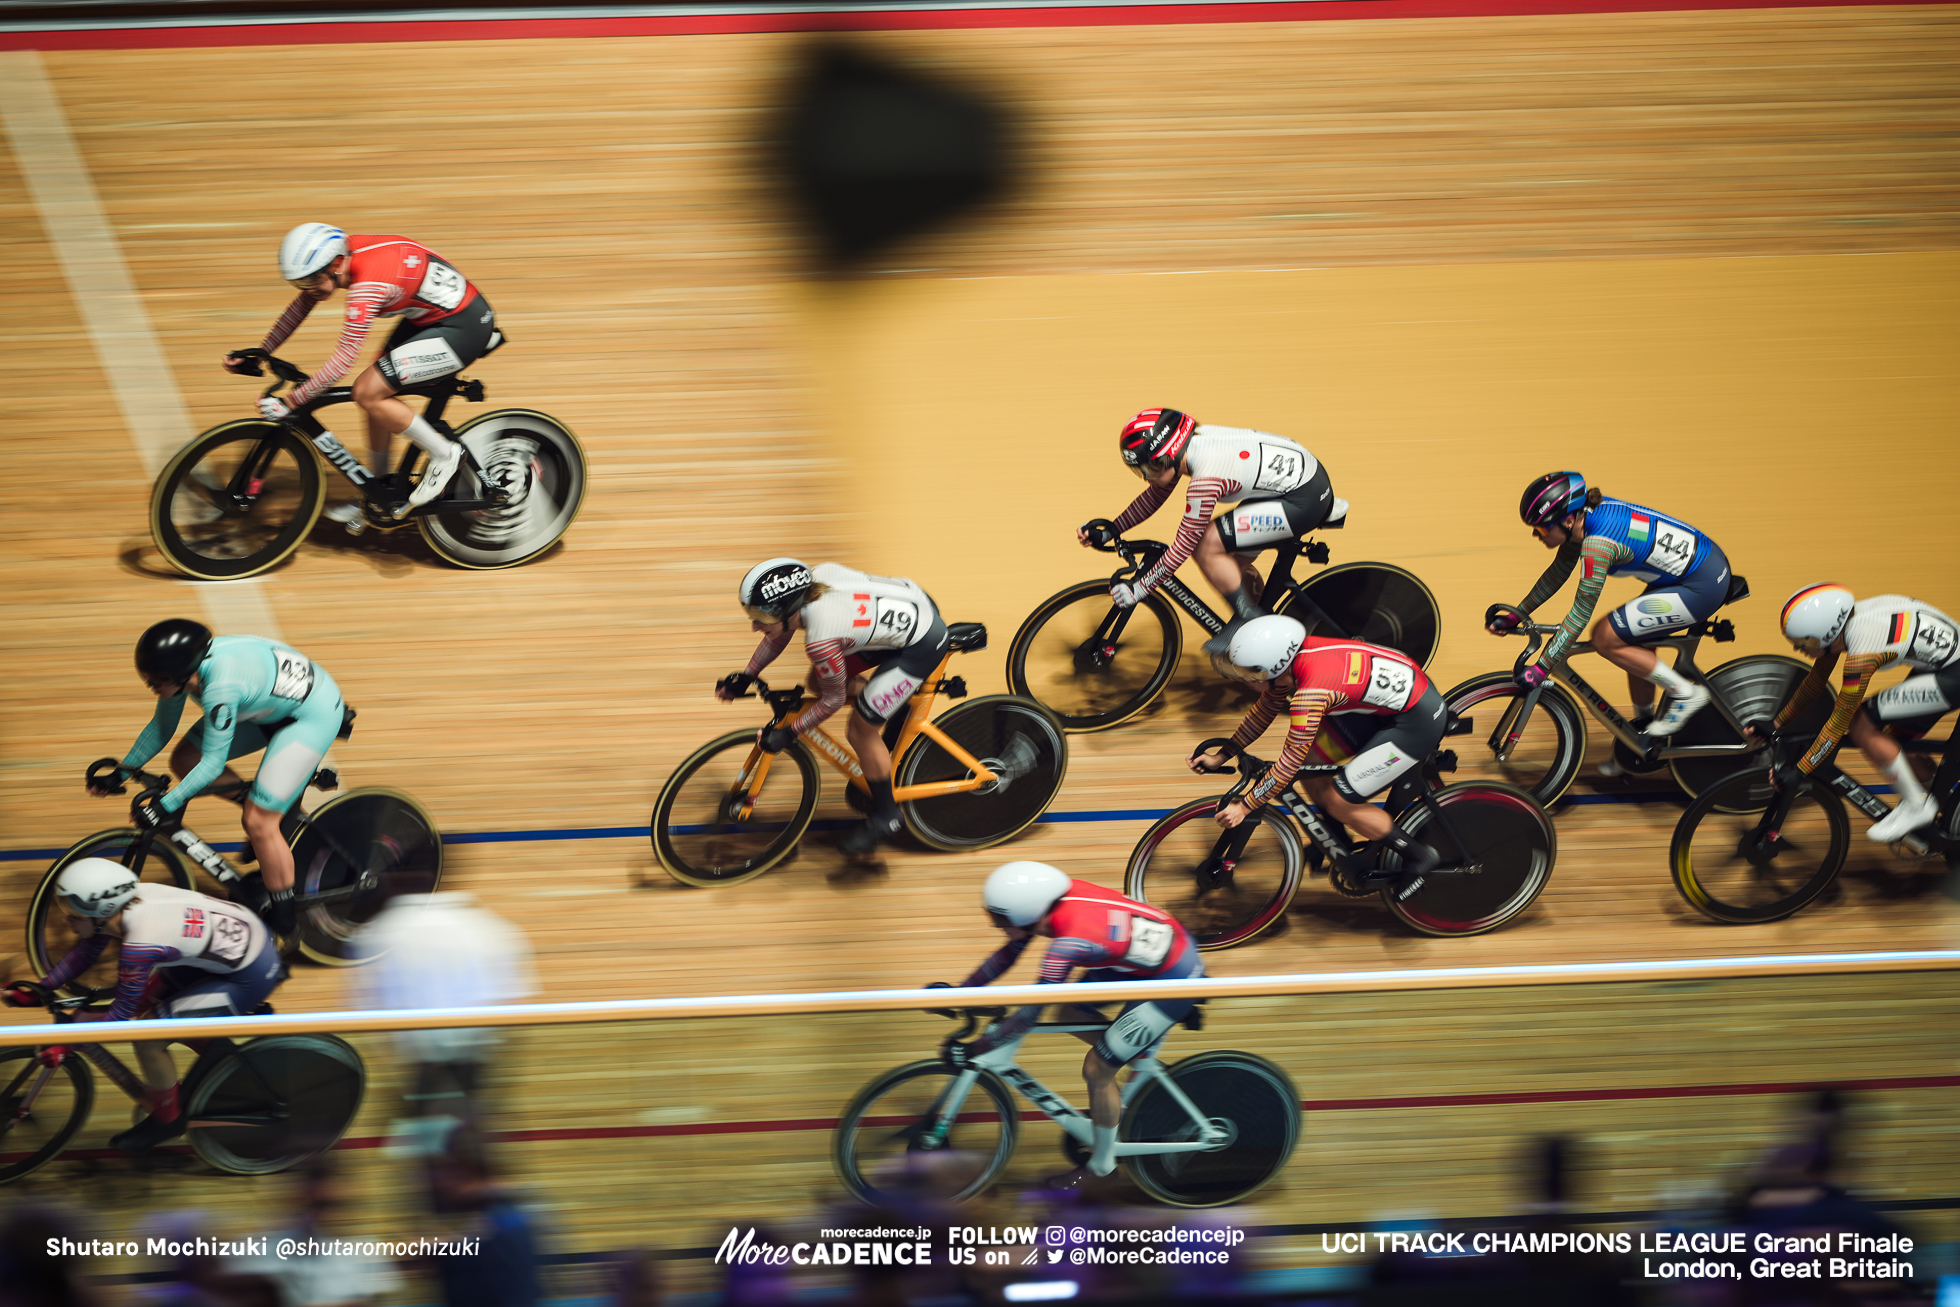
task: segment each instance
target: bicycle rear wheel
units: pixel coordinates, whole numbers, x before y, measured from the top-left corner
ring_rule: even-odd
[[[133,846],[143,837],[131,827],[97,832],[76,843],[53,862],[32,895],[26,913],[26,952],[36,975],[44,975],[81,940],[70,929],[55,894],[55,883],[62,870],[81,858],[101,857],[127,865]],[[165,884],[184,889],[198,889],[224,897],[223,889],[203,877],[195,877],[190,863],[175,846],[159,839],[151,841],[139,879],[144,883]],[[64,989],[71,994],[105,996],[114,991],[118,975],[119,941],[111,937],[95,965]]]
[[[1440,638],[1440,610],[1430,589],[1410,571],[1391,565],[1373,562],[1355,562],[1330,568],[1305,580],[1275,603],[1274,612],[1293,616],[1307,624],[1309,634],[1344,637],[1396,649],[1425,668],[1434,655]],[[1296,598],[1296,593],[1312,600],[1340,629],[1321,628]]]
[[[1796,797],[1772,847],[1759,830],[1769,802],[1756,802],[1754,795],[1769,788],[1760,768],[1748,768],[1705,790],[1686,808],[1677,824],[1669,852],[1675,887],[1692,906],[1715,921],[1737,924],[1768,922],[1792,915],[1822,893],[1840,871],[1849,847],[1850,831],[1844,804],[1836,794],[1815,789]]]
[[[309,895],[349,889],[359,884],[366,873],[374,873],[375,886],[300,908],[297,931],[300,950],[310,959],[328,965],[343,965],[368,960],[353,938],[360,927],[376,917],[391,893],[433,893],[440,880],[442,857],[441,837],[431,817],[412,797],[392,789],[364,788],[336,797],[307,815],[307,823],[292,843],[298,895]]]
[[[185,575],[204,580],[239,579],[273,568],[296,548],[316,523],[326,500],[319,458],[298,434],[278,423],[248,420],[223,424],[200,435],[169,460],[154,486],[150,511],[153,540],[166,559]]]
[[[352,1122],[364,1098],[365,1070],[356,1050],[331,1035],[303,1034],[257,1038],[215,1055],[189,1087],[186,1102],[191,1146],[196,1154],[215,1169],[237,1175],[269,1174],[289,1168],[331,1148]]]
[[[1163,1203],[1190,1208],[1221,1206],[1244,1198],[1270,1182],[1285,1166],[1298,1141],[1302,1124],[1301,1101],[1289,1077],[1275,1064],[1244,1052],[1216,1051],[1190,1057],[1169,1068],[1169,1077],[1207,1120],[1226,1126],[1227,1142],[1216,1150],[1126,1157],[1121,1164],[1137,1186]],[[1117,1134],[1123,1142],[1184,1142],[1198,1137],[1198,1129],[1181,1103],[1159,1083],[1152,1083],[1128,1105]]]
[[[1773,717],[1809,673],[1809,665],[1794,658],[1778,655],[1749,655],[1721,664],[1706,674],[1707,683],[1741,722]],[[1691,796],[1729,779],[1746,762],[1743,754],[1709,757],[1672,759],[1668,765],[1677,783]],[[1742,739],[1711,705],[1689,719],[1668,742],[1672,746],[1736,744]],[[1828,719],[1834,700],[1824,695],[1783,733],[1793,758],[1808,748]],[[1740,811],[1762,812],[1773,796],[1767,781],[1767,765],[1755,767],[1758,783],[1749,789]]]
[[[1132,853],[1125,876],[1125,895],[1169,912],[1190,931],[1202,951],[1229,948],[1255,938],[1280,923],[1300,884],[1304,863],[1302,845],[1290,821],[1267,806],[1254,811],[1248,841],[1230,868],[1222,864],[1227,844],[1235,833],[1222,830],[1213,820],[1219,797],[1213,796],[1184,804],[1148,829]]]
[[[949,852],[984,848],[1014,837],[1041,816],[1061,787],[1067,771],[1067,740],[1061,724],[1041,705],[1015,695],[979,697],[955,706],[932,724],[997,775],[985,788],[901,802],[901,811],[911,832],[932,848]],[[966,779],[973,774],[968,766],[930,735],[919,735],[900,760],[894,774],[896,788]]]
[[[795,741],[772,759],[760,787],[750,785],[747,770],[761,760],[754,729],[743,729],[718,737],[687,758],[662,788],[651,814],[651,836],[657,860],[677,881],[700,888],[736,884],[767,872],[790,855],[812,821],[821,790],[815,759],[802,741]]]
[[[529,409],[507,409],[479,415],[456,431],[492,484],[503,487],[512,496],[504,505],[473,511],[433,512],[416,519],[422,535],[436,553],[456,566],[484,570],[515,566],[537,557],[563,536],[578,512],[586,489],[586,461],[581,445],[568,427],[545,414]],[[465,465],[444,495],[446,499],[476,498],[481,488]]]
[[[1556,861],[1556,833],[1542,807],[1527,793],[1512,786],[1474,780],[1446,786],[1434,794],[1435,802],[1448,813],[1450,827],[1445,827],[1427,805],[1418,803],[1405,811],[1400,820],[1406,833],[1431,845],[1447,866],[1458,863],[1481,865],[1477,873],[1433,872],[1410,898],[1398,902],[1392,890],[1383,890],[1383,901],[1404,923],[1426,934],[1449,936],[1475,935],[1492,930],[1524,912],[1542,891]],[[1468,847],[1458,848],[1447,830],[1453,827]],[[1383,853],[1383,868],[1393,870],[1394,853]]]
[[[936,1128],[957,1076],[936,1059],[900,1066],[874,1080],[856,1095],[840,1116],[833,1139],[832,1156],[839,1177],[855,1196],[871,1202],[885,1195],[915,1201],[923,1196],[959,1202],[981,1191],[1002,1172],[1015,1149],[1019,1122],[1008,1087],[992,1072],[980,1072],[946,1131]]]
[[[1023,622],[1010,645],[1007,663],[1008,688],[1053,712],[1066,731],[1081,733],[1107,729],[1135,717],[1162,693],[1182,654],[1182,632],[1174,608],[1156,592],[1124,614],[1110,600],[1110,582],[1099,580],[1079,583],[1047,599]]]
[[[1488,780],[1517,787],[1548,807],[1565,794],[1582,768],[1587,740],[1585,716],[1562,686],[1548,682],[1507,759],[1499,761],[1491,741],[1506,714],[1525,694],[1508,672],[1497,672],[1475,677],[1451,689],[1444,695],[1448,709],[1459,716],[1473,718],[1474,730],[1457,745],[1458,763],[1457,776],[1464,780]]]
[[[52,1160],[88,1120],[94,1097],[93,1077],[81,1056],[71,1051],[58,1067],[42,1067],[37,1048],[20,1047],[0,1050],[0,1185],[21,1177]]]

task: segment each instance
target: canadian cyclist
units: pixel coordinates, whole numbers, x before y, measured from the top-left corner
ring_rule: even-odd
[[[736,698],[786,649],[796,631],[803,631],[818,698],[786,727],[763,727],[758,736],[759,747],[773,755],[826,720],[849,700],[854,704],[846,735],[863,771],[872,796],[867,821],[846,834],[839,847],[849,856],[862,857],[904,828],[893,793],[891,756],[881,730],[939,665],[949,636],[932,599],[915,581],[867,574],[830,562],[810,567],[794,558],[779,557],[757,564],[742,578],[737,597],[762,640],[746,667],[717,684],[716,695],[725,702]]]
[[[1903,595],[1882,595],[1857,601],[1846,587],[1821,582],[1799,589],[1787,600],[1782,613],[1783,631],[1798,651],[1814,661],[1812,670],[1773,720],[1778,729],[1795,720],[1827,690],[1832,670],[1843,661],[1843,681],[1827,724],[1794,766],[1806,776],[1835,753],[1846,734],[1894,784],[1898,799],[1891,813],[1868,829],[1869,838],[1884,843],[1898,840],[1936,819],[1938,800],[1927,792],[1897,740],[1923,737],[1944,714],[1960,706],[1960,627],[1939,609]],[[1867,698],[1873,675],[1896,663],[1912,672],[1904,681]]]
[[[1205,975],[1200,953],[1189,933],[1169,913],[1037,862],[1010,862],[990,873],[982,898],[989,917],[1008,939],[961,984],[967,988],[985,986],[1009,971],[1036,935],[1053,940],[1041,961],[1037,984],[1065,983],[1074,969],[1083,968],[1082,982],[1193,978]],[[1127,1003],[1100,1035],[1078,1034],[1091,1047],[1083,1063],[1094,1137],[1088,1164],[1049,1183],[1071,1189],[1115,1169],[1115,1136],[1123,1105],[1115,1076],[1124,1065],[1153,1053],[1172,1027],[1189,1016],[1197,1000],[1162,999]],[[947,1058],[957,1069],[1023,1037],[1039,1018],[1043,1005],[1022,1006],[977,1040],[947,1045]],[[1077,1006],[1075,1020],[1101,1020],[1104,1014],[1095,1006]]]
[[[1641,596],[1615,609],[1592,627],[1593,649],[1628,673],[1635,726],[1651,736],[1672,736],[1711,700],[1708,688],[1677,673],[1644,644],[1712,616],[1727,599],[1731,571],[1725,554],[1706,534],[1669,515],[1606,496],[1572,471],[1542,475],[1527,486],[1520,504],[1521,519],[1556,557],[1518,606],[1528,615],[1558,591],[1578,566],[1582,577],[1568,614],[1535,663],[1520,671],[1519,686],[1528,689],[1544,684],[1590,619],[1607,576],[1625,576],[1647,583]],[[1509,634],[1520,622],[1514,614],[1503,614],[1487,628],[1495,635]],[[1656,716],[1655,685],[1666,692],[1666,708]],[[1608,776],[1620,774],[1618,765],[1609,761],[1600,768]]]
[[[280,825],[344,727],[346,712],[338,686],[322,666],[284,644],[254,636],[215,636],[205,625],[189,619],[168,619],[147,629],[136,644],[135,669],[158,699],[154,715],[122,760],[124,768],[140,768],[159,752],[175,734],[187,700],[197,701],[204,713],[173,750],[169,766],[180,782],[161,797],[138,804],[134,816],[147,829],[167,834],[180,827],[185,804],[216,780],[239,781],[229,761],[263,749],[264,755],[243,806],[242,822],[250,855],[258,858],[268,899],[263,912],[274,931],[288,935],[294,927],[294,862]],[[96,795],[113,794],[118,782],[113,775],[88,783]]]
[[[338,381],[354,366],[376,318],[398,316],[402,319],[376,360],[353,382],[353,399],[366,415],[373,474],[388,475],[391,440],[399,433],[428,453],[426,469],[397,516],[437,498],[462,463],[462,446],[441,433],[396,396],[401,389],[455,373],[499,345],[494,310],[463,274],[434,250],[396,235],[349,235],[338,228],[315,222],[295,226],[280,245],[280,273],[299,293],[274,323],[259,347],[272,352],[336,289],[348,291],[340,338],[331,356],[314,374],[284,397],[260,398],[259,409],[266,419],[278,421]],[[222,360],[227,371],[243,371],[250,362],[230,352]]]
[[[276,945],[266,925],[243,906],[173,886],[140,882],[128,868],[106,858],[83,858],[63,869],[54,887],[63,913],[79,940],[39,983],[51,989],[70,984],[94,966],[110,939],[118,941],[118,976],[113,1004],[104,1012],[77,1012],[78,1022],[229,1016],[254,1012],[285,976]],[[167,1042],[136,1039],[133,1046],[147,1086],[147,1117],[110,1141],[113,1148],[132,1151],[146,1149],[185,1132],[180,1085]],[[42,998],[30,988],[14,985],[0,993],[9,1006],[38,1006]]]
[[[1210,654],[1224,651],[1239,627],[1259,614],[1262,582],[1252,562],[1259,551],[1313,530],[1331,517],[1337,504],[1326,469],[1308,450],[1293,441],[1255,430],[1203,424],[1177,409],[1152,408],[1141,411],[1122,428],[1118,444],[1123,461],[1147,487],[1113,522],[1118,534],[1138,526],[1165,502],[1181,477],[1189,476],[1184,514],[1170,548],[1146,574],[1112,585],[1112,598],[1123,609],[1137,604],[1195,554],[1200,569],[1230,607],[1232,616],[1226,628],[1203,647]],[[1078,528],[1078,542],[1090,548],[1093,541],[1087,526]],[[1217,512],[1220,503],[1237,505],[1222,515]]]
[[[1272,767],[1241,798],[1221,809],[1215,818],[1220,826],[1232,830],[1292,783],[1308,762],[1339,770],[1308,775],[1302,783],[1314,805],[1373,844],[1356,854],[1355,870],[1376,876],[1380,850],[1393,850],[1401,860],[1392,891],[1402,900],[1413,894],[1440,859],[1432,848],[1406,834],[1380,809],[1367,802],[1434,754],[1444,735],[1448,715],[1441,696],[1418,666],[1398,651],[1353,640],[1307,637],[1304,625],[1286,616],[1268,615],[1250,621],[1234,636],[1229,651],[1213,663],[1228,678],[1265,685],[1262,693],[1231,738],[1240,748],[1254,744],[1284,707],[1291,716],[1285,746]],[[1227,762],[1222,751],[1190,757],[1189,765],[1199,773],[1216,771]]]

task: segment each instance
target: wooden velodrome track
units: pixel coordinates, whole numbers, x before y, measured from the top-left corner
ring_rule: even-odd
[[[729,592],[750,561],[784,551],[920,578],[956,619],[986,621],[994,647],[955,666],[979,690],[998,688],[1007,638],[1035,601],[1111,563],[1073,548],[1070,528],[1129,500],[1106,438],[1126,413],[1158,401],[1295,436],[1321,454],[1354,510],[1334,557],[1402,563],[1437,590],[1447,631],[1431,675],[1446,686],[1515,654],[1477,630],[1486,603],[1520,596],[1544,560],[1512,515],[1521,481],[1558,464],[1708,528],[1755,587],[1724,655],[1771,650],[1780,596],[1820,576],[1954,605],[1960,178],[1951,148],[1960,18],[1931,5],[1587,16],[865,33],[865,45],[994,90],[1020,109],[1030,164],[1022,186],[984,219],[906,248],[859,281],[809,282],[758,144],[780,78],[807,38],[788,34],[5,53],[12,140],[0,157],[6,454],[0,848],[52,850],[121,816],[80,792],[81,764],[126,746],[148,712],[127,649],[160,616],[217,612],[221,629],[277,633],[329,667],[363,716],[336,758],[346,783],[410,788],[451,834],[521,833],[449,847],[445,879],[525,927],[549,999],[865,988],[955,978],[990,946],[974,897],[996,855],[891,854],[878,874],[850,873],[821,839],[766,880],[717,894],[671,884],[640,837],[522,838],[638,826],[670,768],[699,742],[754,716],[707,695],[752,646]],[[1291,1225],[1500,1211],[1518,1139],[1556,1129],[1594,1143],[1585,1199],[1596,1210],[1647,1210],[1731,1183],[1788,1114],[1776,1093],[1628,1098],[1629,1089],[1919,1078],[1871,1095],[1848,1171],[1865,1191],[1904,1202],[1952,1196],[1955,981],[1948,972],[1873,978],[1223,1003],[1192,1046],[1247,1046],[1280,1060],[1318,1104],[1292,1177],[1262,1199],[1260,1220]],[[19,124],[52,105],[64,117],[155,335],[159,367],[119,378],[138,407],[183,401],[190,424],[147,436],[152,461],[201,427],[248,413],[254,389],[216,368],[222,350],[256,341],[283,302],[270,253],[286,226],[309,217],[427,240],[483,284],[514,343],[480,368],[493,400],[557,414],[586,442],[592,491],[563,549],[511,573],[454,571],[407,538],[351,540],[324,524],[290,564],[262,581],[200,589],[173,577],[146,538],[148,475],[62,261],[75,227],[28,174],[49,164]],[[553,1202],[564,1251],[716,1243],[730,1224],[801,1214],[831,1194],[822,1130],[717,1131],[725,1123],[825,1119],[871,1071],[924,1053],[941,1032],[927,1017],[868,1017],[525,1032],[510,1043],[496,1128],[642,1127],[632,1139],[511,1135],[502,1162]],[[1427,941],[1312,886],[1283,936],[1212,959],[1215,974],[1952,946],[1956,916],[1931,873],[1858,846],[1836,897],[1776,926],[1722,930],[1687,911],[1666,879],[1665,843],[1678,809],[1658,786],[1612,787],[1589,772],[1564,807],[1555,880],[1527,918],[1486,939]],[[1059,813],[1162,810],[1206,790],[1178,760],[1237,711],[1194,670],[1152,718],[1075,744]],[[166,1166],[134,1180],[118,1164],[45,1170],[23,1192],[87,1201],[109,1235],[184,1205],[256,1223],[284,1182],[223,1181]],[[1043,824],[1011,850],[1114,885],[1142,818]],[[361,1148],[345,1153],[367,1234],[421,1229],[399,1165]],[[375,1087],[355,1137],[384,1135],[398,1082],[384,1044],[366,1039]],[[284,1011],[343,1007],[345,976],[306,970],[281,991]],[[47,859],[0,861],[1,939]],[[285,352],[321,358],[333,318],[321,313]],[[1038,1175],[1056,1155],[1034,1131],[1015,1172]],[[1913,1216],[1923,1238],[1953,1239],[1951,1213]],[[1303,1236],[1279,1261],[1323,1260]],[[1469,1097],[1383,1111],[1382,1099]]]

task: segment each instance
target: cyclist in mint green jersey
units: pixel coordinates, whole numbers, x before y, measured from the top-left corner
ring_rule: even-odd
[[[136,820],[165,834],[181,825],[183,809],[190,799],[217,780],[240,780],[227,764],[240,756],[265,751],[243,807],[242,822],[251,852],[258,857],[269,899],[265,915],[274,931],[292,933],[294,863],[279,826],[341,731],[346,713],[340,691],[325,669],[287,645],[254,636],[215,636],[198,622],[174,618],[151,627],[137,643],[137,670],[159,699],[154,715],[122,760],[124,768],[140,768],[163,749],[178,728],[187,698],[200,704],[204,714],[172,751],[170,767],[181,781],[159,799],[137,806]],[[112,792],[112,779],[91,787],[100,795]]]
[[[1608,497],[1573,471],[1540,476],[1526,488],[1520,517],[1556,557],[1518,607],[1529,614],[1561,588],[1577,566],[1583,569],[1572,607],[1535,664],[1524,669],[1518,680],[1527,688],[1543,683],[1588,623],[1607,577],[1619,575],[1647,583],[1641,596],[1615,609],[1592,627],[1593,649],[1628,672],[1636,725],[1655,736],[1671,736],[1710,701],[1709,690],[1672,670],[1645,644],[1712,616],[1726,602],[1731,578],[1727,557],[1709,536],[1672,515]],[[1492,633],[1506,634],[1517,621],[1507,614],[1491,624]],[[1655,685],[1666,691],[1666,710],[1655,716]]]

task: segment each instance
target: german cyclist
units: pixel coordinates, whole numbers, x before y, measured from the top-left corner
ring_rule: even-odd
[[[1216,821],[1231,830],[1288,787],[1307,763],[1339,769],[1307,776],[1302,783],[1312,803],[1372,843],[1353,860],[1356,871],[1374,877],[1381,849],[1393,850],[1401,860],[1393,891],[1400,900],[1413,894],[1440,859],[1432,848],[1406,834],[1380,809],[1367,802],[1434,754],[1444,735],[1448,715],[1441,696],[1420,668],[1398,651],[1353,640],[1307,637],[1303,624],[1286,616],[1268,615],[1251,620],[1234,636],[1227,654],[1214,657],[1214,666],[1230,679],[1264,684],[1263,692],[1230,739],[1241,748],[1256,742],[1283,708],[1290,714],[1289,732],[1279,758],[1243,797],[1219,810]],[[1190,757],[1188,764],[1199,773],[1215,772],[1227,763],[1222,751]]]
[[[1008,939],[961,983],[966,988],[986,986],[1010,970],[1035,936],[1052,939],[1041,962],[1037,984],[1065,983],[1074,969],[1083,968],[1082,982],[1193,978],[1205,975],[1200,954],[1188,931],[1166,912],[1037,862],[1009,862],[992,872],[985,883],[982,900],[992,922]],[[1087,1165],[1050,1181],[1052,1187],[1073,1188],[1115,1169],[1115,1135],[1122,1111],[1116,1072],[1135,1059],[1153,1053],[1173,1026],[1189,1017],[1197,1000],[1162,999],[1127,1003],[1101,1034],[1077,1034],[1091,1046],[1083,1064],[1094,1140]],[[1039,1019],[1043,1005],[1022,1006],[977,1040],[947,1045],[947,1058],[956,1069],[1023,1036]],[[1104,1013],[1086,1004],[1066,1015],[1075,1020],[1102,1020]]]
[[[173,886],[139,882],[130,869],[106,858],[82,858],[62,870],[55,887],[61,909],[79,940],[39,983],[53,989],[72,982],[93,967],[111,938],[119,942],[115,1000],[105,1012],[77,1012],[77,1021],[130,1021],[151,1018],[219,1017],[253,1012],[285,977],[277,947],[265,924],[243,906]],[[144,1097],[148,1116],[109,1141],[115,1149],[134,1151],[150,1148],[185,1131],[180,1084],[166,1041],[136,1040],[132,1043],[150,1093]],[[31,989],[14,984],[0,993],[9,1006],[38,1006],[42,998]]]
[[[832,562],[809,566],[793,558],[779,557],[755,565],[741,580],[737,597],[762,640],[746,667],[716,685],[717,698],[735,700],[787,647],[796,631],[803,631],[818,699],[785,727],[762,727],[757,742],[766,753],[779,753],[793,737],[805,735],[850,701],[854,704],[846,736],[863,770],[872,797],[867,821],[846,834],[839,847],[849,856],[860,857],[903,830],[903,820],[893,796],[891,755],[881,735],[884,725],[936,669],[946,650],[948,631],[929,595],[913,580],[865,574]]]
[[[365,413],[374,475],[389,474],[391,438],[401,434],[428,453],[426,469],[397,516],[437,498],[463,461],[461,445],[443,435],[396,396],[401,389],[458,372],[498,345],[494,310],[460,271],[430,248],[396,235],[349,235],[338,228],[317,222],[298,225],[283,239],[279,255],[280,275],[299,291],[259,346],[273,352],[335,290],[348,291],[340,338],[331,356],[314,374],[284,397],[261,398],[257,405],[265,418],[278,421],[337,382],[352,368],[377,317],[402,317],[378,358],[353,382],[353,400]],[[223,367],[237,373],[250,365],[233,352],[224,355]]]
[[[1120,608],[1133,607],[1195,554],[1199,567],[1233,612],[1227,627],[1204,646],[1206,653],[1223,652],[1240,626],[1260,614],[1261,581],[1253,562],[1260,551],[1313,530],[1329,518],[1337,504],[1326,469],[1308,450],[1293,441],[1254,430],[1203,424],[1173,408],[1144,409],[1122,427],[1118,448],[1125,465],[1147,483],[1143,492],[1113,520],[1118,534],[1137,527],[1166,501],[1182,476],[1189,476],[1184,514],[1170,548],[1146,574],[1112,585],[1111,596]],[[1093,546],[1087,525],[1077,529],[1080,544]],[[1221,516],[1217,512],[1220,503],[1237,505]]]
[[[282,936],[294,927],[294,863],[280,825],[344,727],[346,714],[339,688],[324,668],[285,644],[253,636],[216,636],[203,624],[187,619],[169,619],[146,629],[136,645],[135,669],[159,700],[153,716],[121,762],[125,768],[140,768],[164,748],[177,730],[187,699],[199,703],[204,713],[173,750],[169,764],[180,783],[159,798],[139,803],[133,815],[147,829],[167,834],[179,828],[186,803],[216,780],[239,781],[229,761],[263,749],[264,755],[243,806],[242,822],[250,855],[258,859],[268,900],[263,909],[267,922]],[[113,775],[89,783],[99,797],[114,793],[118,783]]]
[[[1930,605],[1902,595],[1884,595],[1857,601],[1846,587],[1822,582],[1801,588],[1788,598],[1782,612],[1782,630],[1798,651],[1814,661],[1812,670],[1773,720],[1778,729],[1797,719],[1827,688],[1832,670],[1843,661],[1843,681],[1827,724],[1794,767],[1806,776],[1835,753],[1846,734],[1893,784],[1899,798],[1890,814],[1868,828],[1869,838],[1885,844],[1901,838],[1935,820],[1939,801],[1926,791],[1898,740],[1923,737],[1944,714],[1960,706],[1960,629],[1950,617]],[[1896,662],[1912,672],[1905,680],[1867,699],[1873,675]]]
[[[1593,649],[1628,673],[1635,727],[1654,737],[1672,736],[1711,700],[1708,688],[1677,673],[1644,644],[1712,616],[1727,599],[1731,571],[1725,555],[1708,535],[1666,514],[1606,496],[1572,471],[1542,475],[1527,486],[1519,506],[1522,520],[1555,558],[1518,606],[1528,615],[1558,591],[1582,562],[1581,579],[1569,612],[1536,661],[1519,673],[1519,686],[1529,689],[1543,684],[1589,621],[1607,576],[1624,576],[1647,583],[1641,596],[1615,609],[1592,627]],[[1509,634],[1520,622],[1514,614],[1503,614],[1487,628],[1495,635]],[[1655,715],[1655,685],[1666,691],[1666,710]],[[1609,760],[1600,770],[1617,776],[1621,769]]]

